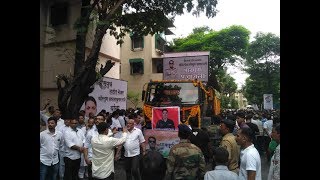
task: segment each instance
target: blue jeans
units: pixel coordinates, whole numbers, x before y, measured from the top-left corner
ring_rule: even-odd
[[[56,180],[58,174],[59,164],[60,163],[58,163],[54,165],[48,166],[40,162],[40,180]]]

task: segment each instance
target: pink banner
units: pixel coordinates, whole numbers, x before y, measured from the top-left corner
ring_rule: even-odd
[[[155,137],[156,141],[156,150],[160,152],[165,158],[169,155],[170,149],[171,149],[173,145],[177,144],[180,142],[180,138],[178,136],[178,132],[176,131],[158,130],[146,129],[144,132],[144,136],[147,144],[149,144],[148,139],[151,136]],[[147,145],[147,149],[149,149],[149,145]]]

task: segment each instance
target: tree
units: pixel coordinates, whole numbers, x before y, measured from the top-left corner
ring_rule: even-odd
[[[246,66],[245,71],[250,75],[246,80],[246,84],[244,88],[244,94],[250,103],[259,104],[263,104],[263,94],[273,94],[273,99],[274,103],[279,103],[280,93],[280,37],[277,36],[271,33],[256,33],[255,40],[249,45],[246,62]]]
[[[226,74],[224,68],[226,64],[234,65],[237,62],[241,63],[246,54],[247,48],[249,44],[249,39],[250,31],[242,26],[236,26],[234,25],[227,28],[223,29],[219,31],[215,31],[210,29],[206,26],[197,28],[194,29],[192,34],[184,38],[174,39],[170,49],[173,51],[181,52],[182,51],[210,51],[209,64],[209,84],[216,88],[217,90],[221,91],[220,87],[217,82],[222,82],[222,80]]]
[[[237,88],[237,84],[235,83],[235,79],[228,74],[227,74],[225,70],[221,72],[225,73],[222,75],[220,75],[220,80],[219,85],[220,83],[221,91],[222,95],[226,95],[231,96],[236,92]]]
[[[64,116],[71,116],[75,117],[83,104],[84,100],[93,89],[92,86],[98,79],[106,74],[114,65],[110,60],[96,72],[96,65],[98,60],[98,56],[103,38],[107,30],[110,30],[110,35],[114,36],[117,40],[117,44],[121,44],[126,33],[130,31],[140,35],[154,34],[158,32],[163,32],[174,19],[175,15],[180,15],[184,13],[185,8],[188,13],[192,11],[194,15],[199,15],[200,12],[205,12],[207,17],[214,17],[216,13],[217,0],[208,0],[206,1],[198,0],[196,5],[190,0],[167,0],[163,1],[145,0],[82,0],[80,16],[74,25],[77,32],[76,37],[76,45],[74,69],[73,76],[61,75],[57,76],[57,84],[59,92],[58,97],[58,105]],[[95,16],[97,18],[97,22],[95,26],[95,33],[90,53],[85,58],[86,37],[88,30],[88,26]],[[167,18],[168,14],[173,17]],[[119,32],[115,29],[119,27]]]
[[[128,91],[127,97],[127,101],[128,100],[134,105],[134,109],[137,109],[137,107],[139,103],[141,98],[140,93],[136,93],[132,91]]]
[[[227,96],[223,95],[225,96],[221,96],[221,108],[224,109],[238,109],[239,107],[237,100],[236,101],[233,97],[229,96]]]
[[[238,101],[233,98],[231,100],[231,108],[236,109],[240,108],[239,107]]]

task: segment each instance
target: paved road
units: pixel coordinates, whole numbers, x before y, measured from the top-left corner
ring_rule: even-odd
[[[115,163],[115,180],[126,180],[125,172],[124,167],[124,161],[120,161]],[[265,155],[261,155],[261,164],[262,168],[261,170],[262,180],[267,180],[268,173],[270,164],[267,161]]]
[[[261,172],[262,180],[267,180],[269,169],[270,165],[271,164],[267,162],[266,157],[265,155],[261,155],[260,158],[261,156],[261,167],[262,165],[261,170]]]

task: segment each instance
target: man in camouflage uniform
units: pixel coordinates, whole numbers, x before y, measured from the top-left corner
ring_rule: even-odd
[[[187,125],[181,124],[178,126],[179,132],[178,130],[178,135],[180,139],[180,143],[173,146],[170,150],[170,152],[166,162],[167,166],[166,174],[165,178],[166,180],[185,179],[195,180],[204,178],[205,170],[205,162],[203,154],[199,148],[195,145],[190,143],[188,139],[192,132],[190,128]]]
[[[214,115],[212,116],[211,125],[207,126],[207,129],[209,136],[211,144],[215,147],[212,148],[216,149],[215,148],[219,147],[222,136],[220,132],[219,131],[219,127],[220,123],[222,120],[220,116],[216,116]]]

